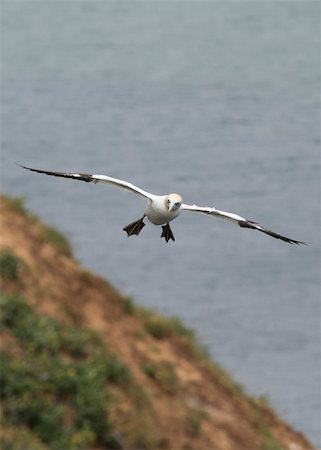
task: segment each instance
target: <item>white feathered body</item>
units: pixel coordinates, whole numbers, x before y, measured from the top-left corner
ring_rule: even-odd
[[[168,195],[160,196],[153,195],[151,199],[148,200],[148,205],[145,211],[145,213],[150,222],[156,225],[162,225],[168,223],[174,219],[180,214],[181,210],[177,209],[169,210],[166,205],[166,202],[168,198]]]

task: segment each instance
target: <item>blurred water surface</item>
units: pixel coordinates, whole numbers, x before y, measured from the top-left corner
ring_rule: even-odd
[[[320,6],[318,2],[27,2],[1,2],[2,63],[1,68],[2,124],[1,169],[2,189],[9,194],[25,194],[30,208],[70,236],[77,257],[83,264],[111,280],[122,292],[131,295],[140,303],[170,315],[177,315],[194,328],[216,358],[243,382],[250,393],[267,395],[283,417],[309,437],[316,445],[320,444],[320,171],[319,163],[320,125],[319,85],[320,81]],[[42,168],[107,174],[128,180],[154,193],[180,192],[186,202],[233,211],[296,239],[310,241],[310,247],[290,246],[264,235],[197,214],[183,214],[172,226],[177,242],[165,244],[159,227],[146,226],[139,237],[127,239],[121,227],[140,217],[145,205],[140,198],[109,186],[93,185],[31,174],[15,166],[15,162]]]

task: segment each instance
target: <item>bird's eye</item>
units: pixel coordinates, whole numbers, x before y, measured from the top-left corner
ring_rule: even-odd
[[[180,206],[180,203],[178,202],[174,204],[178,207]]]

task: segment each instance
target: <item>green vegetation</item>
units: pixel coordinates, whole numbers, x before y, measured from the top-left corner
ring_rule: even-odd
[[[160,385],[162,389],[171,394],[175,393],[179,389],[179,384],[177,376],[173,364],[167,361],[160,361],[158,362],[149,362],[143,365],[142,369],[145,374],[156,381]]]
[[[25,205],[26,199],[24,195],[19,195],[21,196],[11,197],[4,197],[11,209],[17,212],[29,215],[26,209]]]
[[[37,223],[41,226],[43,234],[45,240],[49,242],[60,252],[69,257],[73,255],[72,248],[68,240],[60,231],[53,227],[45,224],[41,222],[36,216],[28,211],[25,204],[26,200],[25,196],[9,197],[3,197],[6,201],[10,208],[14,211],[24,215],[28,219],[34,223]]]
[[[200,436],[202,431],[202,422],[208,418],[208,414],[205,410],[199,409],[193,409],[195,410],[191,410],[186,419],[186,430],[189,436],[194,438]]]
[[[269,426],[267,424],[262,415],[259,420],[260,420],[259,427],[259,433],[260,431],[262,441],[260,450],[286,450],[284,446],[282,444],[278,439],[274,437]]]
[[[26,197],[23,195],[18,196],[14,197],[11,197],[0,195],[0,198],[4,200],[8,205],[12,211],[16,212],[22,215],[31,222],[34,223],[39,223],[37,216],[30,212],[28,210],[26,206]]]
[[[164,339],[170,337],[176,336],[180,337],[181,342],[184,347],[184,351],[194,358],[208,360],[209,356],[207,348],[199,343],[193,331],[185,326],[183,324],[179,318],[175,317],[169,318],[164,317],[140,308],[145,330],[152,336],[157,339]]]
[[[123,310],[126,314],[130,315],[134,315],[135,313],[136,307],[133,300],[129,297],[124,297],[122,298],[123,306]]]
[[[55,228],[54,227],[43,224],[42,227],[44,238],[55,247],[58,251],[62,253],[66,256],[71,257],[73,253],[72,250],[71,246],[67,238],[59,231]]]
[[[252,400],[245,392],[243,386],[236,382],[231,375],[216,362],[211,362],[210,367],[215,377],[218,381],[230,394],[235,395],[241,395],[248,398],[251,402]]]
[[[23,353],[21,358],[14,357],[8,352],[1,355],[2,379],[1,397],[6,426],[29,431],[30,439],[37,440],[51,449],[80,449],[99,444],[101,448],[121,448],[121,441],[113,432],[112,425],[108,417],[108,409],[111,401],[107,383],[126,385],[131,379],[129,369],[118,360],[116,356],[110,355],[97,334],[91,331],[68,327],[47,316],[38,317],[23,298],[15,296],[3,296],[0,301],[2,311],[1,324],[14,335],[15,346]],[[4,433],[1,448],[5,449],[16,448],[14,444],[16,433]]]
[[[134,413],[130,412],[130,420],[127,421],[125,427],[126,436],[128,437],[128,443],[126,448],[130,448],[142,450],[163,448],[162,445],[163,438],[160,434],[157,422],[153,409],[153,404],[149,396],[143,386],[134,381],[128,385],[128,393],[131,399],[132,404],[134,408]]]
[[[9,426],[2,421],[1,422],[2,426],[2,430],[0,440],[1,450],[48,450],[50,449],[43,443],[26,427],[21,426],[17,427],[13,426]]]
[[[264,413],[264,408],[269,408],[268,404],[268,400],[265,396],[257,399],[252,399],[248,397],[249,401],[250,408],[250,412],[256,424],[261,440],[260,450],[286,450],[282,443],[272,434],[271,428],[268,423],[267,419]],[[259,404],[262,407],[258,407]]]
[[[0,276],[4,279],[11,281],[15,281],[18,280],[18,275],[19,267],[21,266],[21,262],[20,258],[15,255],[8,249],[4,249],[0,251]]]
[[[171,336],[182,336],[190,338],[194,337],[193,331],[185,327],[182,323],[180,319],[176,317],[170,318],[163,317],[158,315],[149,313],[147,317],[144,322],[144,326],[147,332],[154,337],[158,339],[162,339]]]

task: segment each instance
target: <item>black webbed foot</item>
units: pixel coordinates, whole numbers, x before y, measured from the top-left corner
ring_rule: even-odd
[[[142,218],[137,221],[131,223],[124,227],[123,230],[127,232],[128,237],[134,235],[138,235],[145,225],[145,224],[143,221],[143,220],[145,216],[142,217]]]
[[[167,243],[171,238],[174,242],[175,240],[175,239],[171,229],[168,223],[166,225],[162,226],[162,232],[161,237],[164,237]]]

